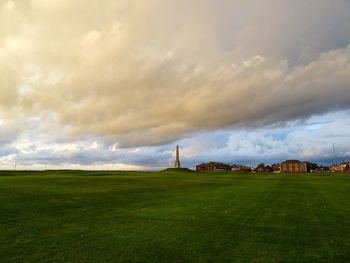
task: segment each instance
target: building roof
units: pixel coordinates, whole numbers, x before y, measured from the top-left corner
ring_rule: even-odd
[[[282,163],[282,164],[286,164],[299,163],[299,164],[304,163],[298,160],[287,160],[283,162]]]
[[[196,166],[201,166],[216,165],[222,165],[231,166],[224,163],[218,162],[209,162],[207,163],[203,163]]]

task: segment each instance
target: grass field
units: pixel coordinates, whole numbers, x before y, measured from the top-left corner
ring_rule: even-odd
[[[199,174],[192,172],[104,172],[52,171],[48,172],[0,172],[0,262],[350,262],[350,175],[297,175],[271,174],[267,175],[218,173],[212,174]]]

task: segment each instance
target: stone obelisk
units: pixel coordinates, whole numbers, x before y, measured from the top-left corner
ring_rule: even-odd
[[[175,168],[181,168],[180,164],[179,153],[179,147],[177,144],[176,149],[176,157],[175,164]]]

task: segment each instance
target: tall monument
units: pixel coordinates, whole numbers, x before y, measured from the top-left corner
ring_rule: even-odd
[[[175,164],[175,168],[181,168],[180,164],[179,153],[179,147],[177,144],[176,149],[176,157]]]

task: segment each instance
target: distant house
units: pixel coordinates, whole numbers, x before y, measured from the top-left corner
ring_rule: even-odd
[[[315,172],[319,171],[320,166],[319,168],[318,164],[314,163],[306,162],[308,167],[310,170],[310,172]]]
[[[229,171],[231,170],[231,166],[230,165],[218,162],[211,162],[207,163],[203,163],[199,165],[196,166],[196,171]]]
[[[283,162],[282,162],[280,166],[281,166],[281,172],[286,173],[305,173],[310,171],[310,167],[307,162],[302,162],[298,160],[287,160]]]
[[[263,173],[269,172],[273,172],[272,166],[271,168],[269,165],[264,165],[266,164],[262,163],[260,164],[255,168],[255,172],[265,172]]]
[[[330,167],[326,166],[320,166],[318,170],[318,171],[323,172],[330,172],[330,170],[331,172]]]
[[[236,164],[232,164],[234,165],[231,165],[231,170],[234,171],[240,171],[241,169],[241,165]]]
[[[343,163],[332,165],[330,168],[330,170],[333,172],[337,172],[341,173],[346,172],[350,172],[350,162],[341,162]]]
[[[239,171],[246,172],[250,172],[252,171],[251,167],[249,167],[245,165],[238,164],[234,164],[232,165],[231,166],[231,171]]]
[[[272,168],[274,173],[280,173],[281,171],[281,164],[279,163],[275,164],[272,164]]]

